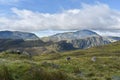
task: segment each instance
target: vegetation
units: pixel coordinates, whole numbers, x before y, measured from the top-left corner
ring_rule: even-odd
[[[103,46],[95,47],[88,49],[82,50],[78,50],[66,52],[46,54],[42,54],[35,56],[30,57],[27,55],[22,54],[18,54],[8,53],[4,52],[0,54],[0,80],[120,80],[120,42],[116,42],[111,44]],[[96,57],[95,61],[90,60],[94,57]],[[70,57],[69,61],[65,58]]]

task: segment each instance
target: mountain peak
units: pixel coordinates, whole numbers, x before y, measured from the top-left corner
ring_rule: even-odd
[[[79,30],[75,32],[69,32],[61,33],[51,36],[44,38],[41,39],[44,41],[56,41],[54,42],[58,41],[56,42],[63,40],[68,40],[81,39],[89,37],[97,36],[101,36],[97,34],[97,33],[90,30]]]
[[[34,40],[39,39],[35,34],[27,32],[13,31],[0,31],[0,39],[17,39],[30,40]]]

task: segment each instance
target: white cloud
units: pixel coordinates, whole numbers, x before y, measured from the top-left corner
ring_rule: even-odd
[[[104,4],[97,3],[96,5],[91,5],[83,4],[82,8],[78,9],[76,9],[66,10],[60,13],[51,14],[47,13],[34,12],[29,10],[23,9],[25,10],[20,10],[16,8],[12,8],[12,12],[15,14],[10,17],[0,17],[0,30],[11,30],[28,31],[38,31],[48,29],[68,30],[77,29],[91,29],[100,30],[104,29],[105,30],[120,29],[120,12],[109,8],[109,6]]]

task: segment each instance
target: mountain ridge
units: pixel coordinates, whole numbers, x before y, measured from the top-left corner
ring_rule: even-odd
[[[38,39],[31,37],[33,38],[32,40],[28,40],[20,38],[16,39],[0,39],[0,51],[13,50],[18,50],[18,49],[27,51],[33,54],[50,53],[55,53],[65,51],[80,49],[85,49],[97,46],[105,45],[111,43],[114,38],[110,39],[109,37],[104,37],[100,35],[95,32],[88,30],[78,30],[80,31],[72,32],[68,32],[56,34],[51,37],[52,36],[47,37],[51,39],[52,40],[44,41],[43,38]],[[116,38],[114,39],[118,39],[120,38]],[[9,31],[6,32],[9,33]],[[15,33],[17,32],[16,30]],[[24,33],[23,34],[24,36]]]
[[[30,40],[35,40],[39,39],[39,37],[33,33],[26,32],[16,31],[0,31],[0,39],[17,39]]]
[[[57,42],[63,40],[70,40],[77,39],[81,39],[94,36],[101,36],[95,32],[94,32],[90,30],[77,30],[79,31],[71,32],[60,33],[50,36],[41,38],[42,40],[46,42],[49,41]]]

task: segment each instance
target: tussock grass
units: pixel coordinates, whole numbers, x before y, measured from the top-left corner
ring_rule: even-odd
[[[43,54],[31,57],[30,59],[29,56],[9,53],[1,53],[0,56],[0,80],[120,80],[120,42],[116,42],[108,45],[97,47],[92,48],[83,50],[78,50],[66,52],[59,53]],[[92,59],[92,57],[96,57],[96,61],[94,62],[90,59]],[[72,58],[70,60],[66,60],[67,56],[68,57]]]

